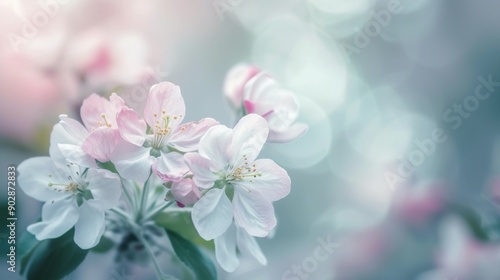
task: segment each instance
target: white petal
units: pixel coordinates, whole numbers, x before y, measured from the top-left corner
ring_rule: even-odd
[[[87,167],[96,168],[97,166],[95,159],[90,156],[79,146],[74,145],[70,144],[59,144],[57,145],[62,156],[69,162],[74,163],[78,165],[83,167]]]
[[[290,192],[291,182],[290,178],[285,170],[279,166],[273,161],[269,159],[259,159],[254,162],[255,166],[256,172],[260,172],[263,176],[258,176],[254,178],[251,178],[252,182],[244,181],[233,183],[237,186],[261,193],[267,200],[275,201],[287,196]]]
[[[77,221],[79,216],[77,203],[73,198],[69,197],[64,199],[54,201],[54,203],[50,202],[46,202],[43,206],[42,211],[42,221],[31,225],[27,228],[29,232],[35,235],[38,240],[50,239],[59,237],[65,233],[73,227]]]
[[[192,217],[193,222],[198,232],[203,239],[207,240],[211,240],[222,235],[232,223],[233,213],[231,202],[225,194],[224,189],[211,189],[193,206]]]
[[[266,96],[270,96],[275,91],[279,89],[280,87],[276,80],[274,79],[265,72],[260,72],[247,82],[245,86],[244,95],[243,99],[250,101],[253,103],[258,102],[262,102],[262,99],[265,99]]]
[[[88,133],[83,126],[74,120],[65,117],[65,115],[61,115],[61,121],[53,127],[50,138],[50,143],[49,152],[50,156],[58,165],[65,166],[67,160],[83,166],[95,167],[95,161],[81,149],[82,144],[84,140],[88,135]],[[79,124],[80,128],[74,128],[74,126],[78,126]],[[84,132],[79,130],[85,130]]]
[[[247,233],[244,229],[237,228],[237,245],[239,250],[242,254],[250,256],[254,258],[263,265],[267,265],[267,260],[255,238]]]
[[[71,118],[67,117],[67,115],[61,115],[59,116],[60,120],[59,124],[63,127],[67,134],[73,138],[73,142],[68,142],[66,143],[75,144],[82,143],[89,134],[89,133],[85,127],[79,122]]]
[[[18,182],[21,189],[28,195],[40,201],[51,201],[60,199],[69,195],[66,193],[55,191],[49,187],[49,183],[59,184],[63,184],[68,182],[67,176],[64,174],[63,170],[57,169],[54,165],[53,161],[48,157],[33,157],[35,158],[30,158],[22,162],[18,167]]]
[[[194,153],[188,153],[183,156],[187,165],[193,174],[193,180],[196,185],[201,188],[209,188],[213,186],[215,181],[219,178],[213,173],[219,171],[212,161],[198,154]]]
[[[100,203],[104,210],[114,207],[118,204],[122,192],[120,179],[118,175],[107,170],[99,169],[89,169],[87,173],[88,187],[97,203]]]
[[[124,141],[119,143],[115,150],[111,156],[111,160],[114,164],[117,170],[122,177],[126,179],[133,180],[141,182],[145,182],[150,174],[152,164],[154,159],[149,153],[149,149],[143,147],[139,147]]]
[[[290,126],[287,130],[283,131],[275,131],[271,130],[269,135],[268,142],[283,143],[289,142],[294,140],[298,138],[307,132],[308,128],[308,125],[304,123],[295,123]]]
[[[244,156],[248,162],[253,162],[260,152],[267,139],[269,132],[269,128],[265,119],[258,115],[254,114],[250,114],[241,118],[240,120],[234,128],[233,133],[232,150],[233,160],[232,162],[234,166],[240,166],[244,160]]]
[[[259,237],[264,237],[268,235],[272,228],[276,227],[276,219],[274,215],[274,209],[271,202],[261,194],[258,192],[252,191],[248,191],[240,187],[235,187],[235,191],[233,199],[234,211],[234,218],[237,225],[243,228],[251,235]]]
[[[105,220],[104,211],[100,209],[96,202],[91,200],[92,201],[86,201],[80,206],[79,211],[80,215],[78,220],[75,225],[75,229],[74,240],[79,247],[83,249],[89,249],[95,246],[99,243],[100,239],[104,232],[105,228]]]
[[[208,130],[210,128],[220,123],[211,118],[205,118],[197,122],[192,122],[181,125],[174,130],[168,141],[170,146],[182,152],[193,152],[198,150],[198,146],[201,138]]]
[[[216,258],[219,264],[225,271],[230,272],[234,272],[240,263],[236,253],[236,233],[235,226],[231,225],[225,233],[219,237],[215,238],[214,242],[215,246],[215,250]]]
[[[162,153],[160,157],[156,159],[153,165],[153,169],[156,174],[164,181],[178,181],[182,179],[185,174],[189,172],[189,169],[185,162],[182,154],[175,152],[168,153]]]
[[[227,127],[223,125],[217,125],[212,127],[211,127],[201,139],[199,146],[199,154],[206,158],[210,159],[214,164],[218,165],[220,169],[224,168],[227,164],[233,161],[233,155],[231,150],[233,138],[233,131]]]

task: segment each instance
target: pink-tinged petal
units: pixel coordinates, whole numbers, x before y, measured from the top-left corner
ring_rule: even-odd
[[[223,85],[225,95],[228,99],[233,107],[236,109],[240,108],[242,106],[243,96],[246,83],[261,71],[256,67],[251,65],[239,64],[230,69],[227,74],[225,78],[224,87]]]
[[[254,113],[255,109],[255,104],[251,101],[246,100],[245,99],[244,104],[245,113],[248,114]]]
[[[164,182],[172,181],[176,182],[182,179],[189,171],[189,169],[185,162],[182,154],[175,152],[169,153],[163,153],[158,159],[157,157],[153,165],[153,170]]]
[[[89,169],[87,173],[88,184],[89,182],[88,188],[91,192],[95,202],[99,204],[102,209],[105,210],[112,208],[118,205],[122,192],[121,183],[120,179],[118,175],[107,170],[101,169]]]
[[[201,198],[193,207],[192,212],[192,220],[200,236],[206,240],[212,240],[222,235],[228,228],[231,224],[233,219],[233,214],[231,202],[225,194],[224,189],[211,189],[204,195]]]
[[[293,93],[287,90],[280,88],[279,84],[272,78],[266,74],[262,73],[253,78],[248,85],[245,97],[245,101],[251,102],[253,105],[253,112],[266,118],[271,129],[280,130],[284,130],[294,122],[298,115],[299,105]]]
[[[112,106],[112,110],[116,112],[120,112],[119,111],[122,107],[126,106],[126,104],[124,100],[115,93],[112,93],[110,97],[109,98],[110,102]]]
[[[268,138],[268,142],[280,143],[284,143],[292,141],[298,138],[307,132],[308,128],[308,125],[304,123],[294,123],[285,131],[279,132],[271,130]]]
[[[171,191],[173,196],[176,201],[181,203],[185,206],[190,206],[195,204],[200,198],[201,194],[198,188],[191,179],[183,179],[179,181],[172,184]]]
[[[80,112],[82,120],[88,130],[94,129],[106,124],[107,121],[113,128],[116,128],[116,115],[124,104],[119,101],[116,95],[113,96],[113,103],[105,98],[100,96],[96,94],[91,94],[88,98],[84,100],[80,109]],[[105,120],[102,116],[103,113],[105,116]]]
[[[260,264],[265,265],[267,264],[267,260],[255,238],[247,233],[244,229],[237,228],[237,245],[240,252],[245,255],[250,256],[256,259]]]
[[[258,192],[251,191],[240,187],[235,187],[235,191],[233,199],[234,211],[234,218],[237,225],[245,229],[251,236],[263,237],[267,236],[271,230],[275,227],[277,222],[274,214],[274,210],[271,201]]]
[[[105,228],[105,219],[104,210],[100,208],[97,202],[93,200],[89,200],[84,202],[79,209],[79,216],[78,220],[75,225],[74,242],[82,249],[89,249],[95,247],[99,242],[104,232]]]
[[[217,261],[224,270],[228,272],[234,272],[240,264],[238,257],[236,253],[236,233],[235,226],[231,225],[224,234],[219,237],[215,238],[214,242],[215,248],[215,253]]]
[[[186,164],[193,174],[193,180],[196,185],[201,188],[211,188],[214,184],[218,177],[214,173],[220,170],[208,159],[198,154],[194,153],[186,153],[184,157]]]
[[[199,146],[199,154],[206,158],[211,160],[221,171],[226,165],[232,161],[233,155],[231,154],[231,150],[233,138],[233,131],[227,127],[223,125],[218,125],[211,127],[201,139]]]
[[[169,82],[163,82],[153,86],[150,91],[146,104],[144,112],[144,118],[148,125],[154,129],[158,123],[162,128],[165,123],[161,114],[165,111],[165,116],[169,115],[168,126],[171,130],[176,128],[182,121],[185,115],[185,104],[179,87]]]
[[[27,230],[34,235],[39,240],[50,239],[59,237],[65,233],[73,227],[77,221],[79,216],[78,207],[74,198],[68,196],[68,198],[52,202],[48,202],[43,205],[42,212],[42,221],[28,226]]]
[[[95,168],[98,166],[97,165],[94,158],[89,155],[79,146],[77,146],[69,144],[61,144],[57,145],[61,155],[62,155],[67,162],[74,163],[80,166],[85,167]]]
[[[150,150],[146,148],[136,146],[125,141],[121,141],[117,146],[115,150],[111,156],[111,160],[119,173],[123,178],[140,182],[145,182],[149,176],[151,170],[151,166],[154,160],[154,157],[150,156]]]
[[[253,192],[258,192],[268,200],[275,201],[283,198],[290,193],[291,183],[290,178],[285,170],[279,166],[273,161],[269,159],[259,159],[254,162],[256,171],[262,175],[251,178],[252,182],[244,181],[233,183],[238,187],[250,190]]]
[[[264,72],[260,72],[251,79],[247,83],[245,87],[243,100],[247,100],[254,103],[258,103],[262,102],[262,99],[270,95],[281,87],[279,85],[271,76]],[[272,110],[272,107],[269,107],[268,110]],[[258,113],[263,113],[262,111]]]
[[[197,122],[192,122],[181,125],[176,128],[173,132],[169,139],[169,146],[170,146],[182,152],[193,152],[198,150],[199,143],[202,136],[207,132],[209,128],[219,124],[220,123],[211,118],[205,118]]]
[[[61,115],[59,116],[60,120],[59,124],[63,127],[67,134],[72,138],[70,142],[65,142],[63,143],[76,144],[80,144],[88,137],[89,133],[85,127],[80,123],[74,119],[70,118],[66,115]]]
[[[280,88],[279,84],[272,78],[265,74],[261,73],[253,78],[247,85],[244,101],[249,107],[247,113],[254,113],[263,116],[269,124],[269,128],[271,132],[268,141],[279,142],[288,142],[298,137],[305,132],[303,125],[291,127],[298,117],[299,111],[299,104],[292,92]]]
[[[91,133],[83,143],[82,148],[86,153],[97,160],[101,162],[106,162],[110,160],[110,156],[114,151],[121,138],[119,131],[116,129],[112,129],[105,127],[100,127],[91,132]]]
[[[261,98],[262,100],[256,101],[256,111],[263,116],[268,112],[273,111],[265,117],[269,125],[271,130],[279,131],[283,131],[288,129],[296,120],[298,116],[299,112],[299,105],[293,93],[289,91],[283,89],[279,89],[274,91],[267,96]]]
[[[232,164],[235,166],[240,166],[244,161],[253,162],[260,152],[267,139],[269,132],[269,128],[265,119],[258,115],[254,114],[250,114],[241,118],[234,128],[233,132],[232,151],[233,156]]]
[[[147,126],[145,121],[141,119],[135,111],[127,107],[123,107],[120,111],[117,116],[117,122],[120,134],[122,138],[131,143],[138,146],[143,146],[145,139]]]
[[[58,167],[57,169],[50,157],[33,157],[22,162],[17,169],[19,173],[18,176],[18,183],[21,189],[29,196],[37,200],[50,202],[54,200],[58,200],[69,195],[65,193],[55,191],[49,188],[49,183],[56,183],[67,182],[67,177]]]

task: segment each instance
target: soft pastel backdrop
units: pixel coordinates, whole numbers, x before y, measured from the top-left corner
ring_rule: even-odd
[[[286,88],[294,92],[301,105],[300,119],[311,127],[306,135],[291,143],[266,145],[263,156],[270,157],[287,169],[292,179],[292,194],[276,204],[278,227],[273,237],[260,243],[269,260],[266,268],[248,260],[233,274],[220,273],[220,279],[318,279],[394,280],[407,279],[432,280],[500,279],[500,246],[496,243],[500,237],[500,156],[499,87],[462,116],[452,111],[453,121],[442,116],[457,104],[473,100],[481,77],[500,82],[500,22],[498,1],[394,0],[238,0],[181,1],[83,0],[55,1],[1,0],[0,6],[0,160],[4,171],[0,171],[1,220],[6,218],[6,174],[8,164],[17,165],[28,157],[47,154],[48,136],[60,113],[78,117],[77,109],[83,99],[94,92],[104,95],[116,92],[136,108],[142,108],[148,88],[159,81],[168,80],[180,86],[186,102],[188,121],[210,116],[227,125],[234,125],[235,117],[223,95],[223,84],[226,72],[237,63],[253,64],[269,73]],[[113,264],[114,255],[92,255],[67,279],[135,279],[154,277],[151,270],[140,266],[120,267]],[[431,139],[436,128],[447,138],[426,154],[412,174],[395,185],[388,183],[387,176],[398,175],[398,168],[419,148],[416,143]],[[17,189],[17,238],[39,215],[40,205]],[[8,272],[5,263],[6,254],[5,227],[1,227],[1,279],[20,279],[19,275]],[[339,245],[323,261],[314,256],[314,250],[329,238]],[[303,275],[294,274],[294,266],[302,267]]]

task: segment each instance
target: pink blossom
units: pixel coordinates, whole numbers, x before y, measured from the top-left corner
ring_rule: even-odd
[[[84,100],[81,109],[81,115],[84,126],[74,119],[69,118],[65,115],[60,115],[60,123],[54,127],[51,137],[51,151],[57,157],[65,157],[69,162],[77,163],[83,166],[92,167],[95,165],[94,159],[103,162],[109,161],[111,156],[121,139],[117,126],[116,115],[120,108],[125,106],[124,101],[115,94],[110,95],[110,101],[93,93],[91,96]]]
[[[265,118],[269,125],[270,132],[268,142],[289,142],[299,137],[307,131],[308,127],[306,124],[296,122],[299,112],[299,105],[293,93],[280,87],[276,81],[268,75],[264,73],[260,73],[246,83],[243,105],[246,114],[255,113]]]
[[[224,93],[226,97],[230,102],[232,106],[236,109],[240,109],[243,104],[245,86],[247,82],[260,72],[260,69],[254,66],[244,64],[240,64],[235,66],[227,73],[224,84]]]
[[[133,110],[126,107],[122,108],[117,117],[117,121],[120,128],[119,132],[125,141],[118,148],[116,152],[112,155],[112,159],[118,171],[126,178],[145,182],[153,164],[153,170],[165,181],[180,181],[189,170],[182,159],[182,153],[197,151],[200,139],[210,127],[219,123],[211,118],[206,118],[199,121],[182,124],[185,114],[185,105],[179,87],[169,82],[162,82],[152,87],[149,94],[144,111],[144,120]]]
[[[186,206],[190,206],[196,203],[199,199],[201,195],[198,187],[193,183],[192,179],[182,179],[176,182],[173,182],[172,186],[170,190],[174,198],[177,202],[179,206],[183,207]]]

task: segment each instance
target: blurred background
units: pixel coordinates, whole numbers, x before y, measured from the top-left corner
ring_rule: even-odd
[[[261,157],[269,157],[288,170],[292,180],[292,194],[275,204],[278,226],[273,238],[259,240],[269,264],[263,268],[250,260],[243,260],[240,268],[232,275],[219,271],[219,279],[409,280],[500,280],[500,117],[498,109],[500,105],[500,2],[493,0],[172,0],[40,0],[0,0],[0,160],[2,164],[1,219],[6,220],[7,166],[37,155],[47,155],[50,130],[62,113],[78,118],[78,109],[83,99],[95,92],[104,96],[114,91],[136,109],[142,108],[150,86],[165,79],[180,86],[186,102],[188,121],[210,116],[231,127],[236,118],[222,92],[225,75],[236,63],[252,64],[269,73],[284,87],[294,92],[301,105],[300,120],[309,124],[309,133],[291,143],[267,145]],[[121,266],[114,263],[114,254],[92,254],[67,279],[148,279],[153,276],[151,267]],[[17,237],[38,218],[41,205],[17,189]],[[0,231],[2,267],[0,279],[22,279],[6,270],[7,232],[3,227]],[[317,255],[317,247],[327,254]]]

